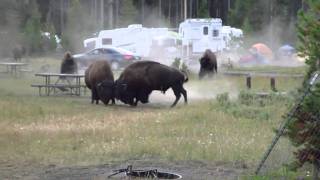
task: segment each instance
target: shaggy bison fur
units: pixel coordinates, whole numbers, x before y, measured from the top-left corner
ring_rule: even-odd
[[[122,101],[123,103],[133,105],[131,106],[136,106],[139,100],[142,103],[148,103],[149,96],[153,90],[158,90],[164,93],[170,88],[172,89],[176,97],[174,102],[171,107],[174,107],[179,100],[182,94],[184,97],[185,103],[187,103],[187,91],[183,88],[183,84],[188,81],[188,77],[180,71],[174,68],[161,64],[157,62],[149,61],[139,61],[141,62],[136,62],[130,65],[123,71],[118,79],[115,84],[115,94],[116,98]]]
[[[62,61],[60,68],[60,73],[65,74],[73,74],[77,73],[78,70],[76,61],[74,59],[71,55],[70,52],[66,52]]]
[[[204,54],[199,60],[200,64],[199,79],[202,79],[204,76],[209,75],[207,76],[212,77],[214,73],[217,73],[217,61],[216,56],[211,50],[207,49]]]
[[[105,61],[101,61],[96,61],[91,64],[85,72],[85,83],[88,88],[91,89],[91,103],[93,104],[95,100],[97,105],[98,104],[100,99],[106,106],[108,104],[111,99],[113,104],[115,103],[114,96],[114,77],[109,64]]]

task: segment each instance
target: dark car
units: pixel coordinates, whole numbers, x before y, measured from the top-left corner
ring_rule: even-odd
[[[99,48],[91,50],[85,53],[73,55],[77,62],[80,67],[88,67],[93,61],[100,60],[105,60],[109,62],[113,70],[116,70],[120,68],[125,67],[130,64],[136,61],[141,59],[141,57],[136,55],[133,53],[127,50],[120,48],[112,47],[108,47],[106,48]]]

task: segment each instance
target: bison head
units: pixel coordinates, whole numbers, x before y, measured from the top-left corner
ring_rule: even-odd
[[[120,100],[121,101],[126,104],[134,105],[134,102],[135,94],[128,89],[128,84],[121,82],[123,81],[117,80],[115,83],[115,95],[116,99]]]
[[[105,80],[101,82],[102,83],[97,84],[97,88],[99,97],[101,101],[105,104],[108,104],[109,100],[114,98],[115,94],[114,92],[115,86],[113,81],[109,80]]]

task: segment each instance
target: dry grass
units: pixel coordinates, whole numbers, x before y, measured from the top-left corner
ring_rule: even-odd
[[[19,79],[0,77],[0,98],[0,159],[17,162],[24,161],[34,161],[47,164],[51,163],[62,164],[89,164],[102,163],[108,161],[132,159],[161,159],[166,161],[185,160],[193,160],[209,162],[223,161],[230,162],[241,160],[253,166],[261,157],[274,135],[272,128],[277,128],[283,114],[287,111],[287,101],[275,100],[269,104],[256,110],[269,114],[269,120],[261,120],[244,116],[237,116],[221,109],[221,105],[213,99],[216,94],[228,92],[235,97],[239,90],[245,89],[244,80],[235,77],[229,78],[218,76],[213,80],[198,81],[192,80],[186,85],[192,102],[186,106],[181,103],[173,109],[169,109],[169,102],[162,103],[161,98],[148,104],[134,108],[123,105],[110,106],[106,107],[102,105],[90,105],[88,96],[79,98],[73,97],[37,97],[37,90],[30,87],[31,83],[38,80],[31,74]],[[283,89],[294,89],[300,82],[283,79]],[[269,84],[258,79],[257,84]],[[240,107],[239,112],[246,111]]]

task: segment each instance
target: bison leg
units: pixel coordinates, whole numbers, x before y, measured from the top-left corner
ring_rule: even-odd
[[[94,92],[95,91],[91,90],[91,104],[93,104],[95,99],[94,98]]]
[[[131,103],[131,106],[137,106],[139,99],[137,98],[135,98],[133,103]]]
[[[114,106],[115,102],[115,98],[112,98],[112,103]]]
[[[200,69],[199,76],[200,81],[206,74],[206,71],[202,69]]]
[[[212,78],[214,74],[213,70],[211,73],[211,71],[209,72],[208,73],[209,78]]]
[[[109,103],[110,99],[108,99],[108,100],[104,102],[103,100],[104,105],[106,105],[106,107]]]
[[[99,100],[98,93],[96,88],[92,88],[92,104],[93,104],[95,99],[97,105],[98,103],[99,105]]]
[[[181,92],[184,98],[185,104],[189,103],[187,101],[187,92],[182,86],[181,88]]]
[[[177,103],[179,100],[181,96],[181,89],[182,88],[176,86],[172,87],[172,89],[176,97],[176,98],[174,102],[171,106],[172,107],[174,107]]]

